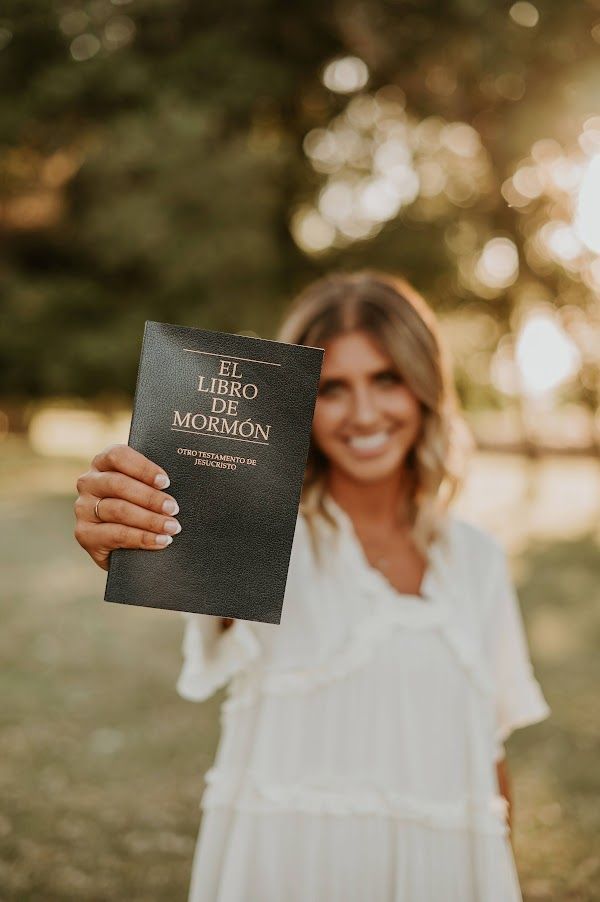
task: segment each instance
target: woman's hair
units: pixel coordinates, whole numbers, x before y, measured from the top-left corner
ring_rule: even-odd
[[[408,478],[409,514],[414,541],[425,555],[437,534],[443,518],[462,481],[466,459],[474,444],[471,434],[460,412],[453,381],[449,356],[432,310],[414,288],[402,278],[370,269],[351,273],[332,273],[308,285],[293,301],[278,331],[277,340],[321,348],[332,338],[346,332],[359,329],[370,333],[392,360],[406,384],[420,402],[423,420],[420,436],[408,453],[404,463]],[[316,520],[317,513],[334,528],[336,523],[324,504],[328,460],[311,437],[306,470],[299,508],[306,517],[315,553],[319,555]]]

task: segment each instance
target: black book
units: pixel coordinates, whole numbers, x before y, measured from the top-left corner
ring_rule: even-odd
[[[116,549],[110,553],[105,601],[279,624],[310,439],[310,434],[324,349],[150,321],[145,326],[128,444],[164,469],[171,480],[167,492],[177,500],[182,530],[164,550]]]

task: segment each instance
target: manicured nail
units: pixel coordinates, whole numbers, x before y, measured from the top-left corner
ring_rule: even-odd
[[[157,544],[162,545],[169,545],[173,541],[172,536],[168,535],[157,535],[155,540]]]
[[[176,535],[181,531],[181,527],[180,523],[176,520],[169,520],[165,522],[164,528],[165,532],[171,535]]]
[[[163,489],[170,485],[170,481],[169,477],[165,474],[158,474],[154,480],[154,484],[156,488]]]
[[[163,504],[162,509],[163,512],[170,515],[176,515],[179,511],[179,505],[175,500],[171,499],[167,499]]]

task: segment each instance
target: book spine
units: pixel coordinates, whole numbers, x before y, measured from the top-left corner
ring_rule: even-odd
[[[144,330],[141,349],[133,401],[132,414],[127,442],[128,446],[132,447],[132,437],[134,436],[137,418],[138,405],[137,404],[139,391],[142,380],[142,372],[144,368],[145,360],[145,353],[147,342],[147,338],[149,334],[151,325],[151,321],[145,321]],[[104,597],[105,601],[111,589],[111,585],[116,569],[113,565],[113,553],[109,552],[109,567]]]
[[[145,321],[144,330],[141,349],[135,389],[133,401],[132,415],[127,444],[132,447],[132,438],[136,429],[138,414],[138,396],[142,379],[142,374],[146,361],[145,354],[148,336],[152,325],[151,321]]]

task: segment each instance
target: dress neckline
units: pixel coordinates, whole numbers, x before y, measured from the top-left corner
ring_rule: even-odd
[[[434,589],[439,568],[440,542],[440,536],[433,540],[429,547],[429,555],[418,593],[402,592],[395,587],[388,578],[385,573],[371,563],[359,538],[352,519],[327,491],[324,496],[324,503],[348,539],[354,552],[353,557],[368,580],[372,583],[374,588],[383,589],[387,594],[404,601],[415,601],[428,606],[435,600],[436,596]]]

